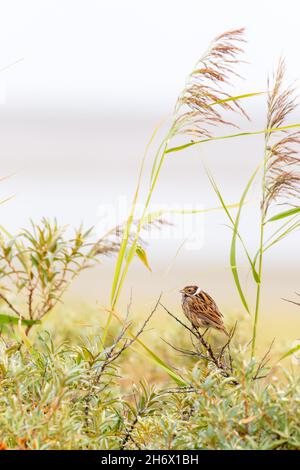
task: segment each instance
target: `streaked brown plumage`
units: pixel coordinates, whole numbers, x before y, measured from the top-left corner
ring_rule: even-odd
[[[229,335],[223,323],[223,315],[219,310],[215,302],[207,293],[195,286],[188,286],[180,291],[182,294],[182,307],[184,313],[195,329],[196,328],[207,328],[211,327],[215,329],[223,331],[228,337]]]

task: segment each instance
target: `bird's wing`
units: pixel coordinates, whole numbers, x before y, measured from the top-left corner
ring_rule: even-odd
[[[210,295],[205,292],[203,290],[198,294],[202,301],[204,301],[208,306],[208,303],[220,317],[223,317],[222,313],[219,310],[215,302]]]
[[[204,291],[199,291],[201,292],[194,297],[194,302],[192,298],[190,302],[193,302],[193,307],[195,314],[205,321],[207,321],[220,328],[224,328],[223,322],[222,315],[217,306],[214,300]]]

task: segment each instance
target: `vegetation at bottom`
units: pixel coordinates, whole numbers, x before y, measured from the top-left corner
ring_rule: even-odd
[[[124,369],[132,351],[123,349],[129,341],[123,327],[114,334],[109,346],[102,350],[100,337],[95,336],[67,343],[55,344],[48,333],[39,333],[32,345],[25,348],[16,342],[1,342],[0,387],[0,449],[7,449],[300,449],[300,379],[298,371],[290,372],[280,366],[268,370],[266,365],[249,360],[249,352],[241,338],[231,347],[232,365],[232,375],[224,376],[219,368],[205,357],[172,354],[172,363],[176,360],[178,373],[186,385],[178,385],[172,381],[159,385],[143,380],[135,385],[124,387]],[[192,348],[197,352],[201,346],[194,344]],[[144,369],[149,362],[142,359]],[[185,343],[191,342],[187,333]]]

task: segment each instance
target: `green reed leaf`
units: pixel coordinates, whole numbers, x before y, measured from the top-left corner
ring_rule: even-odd
[[[137,184],[131,208],[131,211],[125,227],[122,241],[118,255],[115,269],[111,292],[111,305],[113,306],[116,304],[120,290],[120,281],[121,272],[130,237],[131,227],[133,222],[135,210],[140,188],[142,177],[147,156],[150,147],[160,126],[160,123],[154,130],[147,144],[141,163],[138,178]],[[111,316],[108,321],[108,325],[111,320]],[[128,266],[126,271],[127,273]],[[135,251],[135,245],[134,248]]]
[[[153,271],[152,270],[149,264],[146,252],[142,246],[138,245],[136,247],[136,253],[138,257],[141,261],[146,267],[149,271]]]
[[[238,211],[235,220],[230,252],[230,261],[232,273],[235,281],[236,286],[243,304],[247,312],[250,313],[249,308],[242,290],[237,268],[237,248],[236,250],[237,236],[241,240],[238,229],[239,229],[239,225],[241,214],[242,209],[245,202],[245,199],[252,184],[261,166],[260,164],[255,170],[251,176],[245,188],[241,198]],[[260,282],[259,276],[255,268],[255,265],[252,261],[250,256],[246,250],[246,254],[251,267],[253,277],[256,283]]]
[[[283,219],[294,215],[300,212],[300,207],[297,207],[290,209],[277,214],[266,221],[265,223],[271,222]]]
[[[246,246],[246,245],[238,230],[241,213],[242,208],[245,203],[245,198],[260,167],[259,165],[251,177],[243,193],[240,201],[238,205],[239,208],[237,214],[235,221],[230,213],[226,204],[216,183],[211,174],[207,170],[208,177],[213,188],[222,205],[222,206],[232,225],[233,229],[233,233],[230,252],[230,263],[232,272],[236,287],[243,305],[247,312],[250,314],[250,310],[243,291],[240,280],[238,272],[237,263],[237,257],[236,246],[237,238],[239,239],[242,245],[250,265],[255,282],[259,282],[259,277]]]
[[[238,100],[261,95],[268,93],[267,91],[264,92],[256,92],[238,95],[220,100],[218,100],[212,103],[211,106],[228,102],[233,101],[238,101]]]
[[[192,146],[211,141],[214,141],[234,138],[244,136],[249,136],[265,134],[296,128],[300,127],[299,123],[275,128],[274,128],[257,131],[249,132],[244,132],[214,137],[203,139],[199,141],[195,141],[175,147],[166,150],[166,154],[177,152],[183,150]]]
[[[7,324],[15,324],[15,325],[19,324],[20,320],[18,317],[11,316],[6,314],[0,314],[0,325]],[[30,326],[37,324],[39,324],[42,322],[39,320],[35,320],[21,319],[21,322],[23,325]]]
[[[143,342],[141,340],[137,339],[136,341],[148,354],[153,362],[157,364],[160,368],[164,369],[167,373],[178,385],[182,386],[186,386],[189,384],[183,380],[172,368],[155,353]]]
[[[155,155],[151,171],[150,180],[150,184],[154,183],[153,182],[153,180],[157,167],[158,160],[162,150],[163,146],[165,151],[167,144],[167,139],[164,139],[158,148],[158,149]]]
[[[223,206],[218,206],[213,208],[189,210],[187,209],[170,209],[155,211],[150,213],[146,216],[144,217],[143,224],[151,223],[153,221],[157,219],[162,216],[171,215],[188,215],[205,213],[213,211],[218,211],[223,209]],[[227,205],[227,208],[235,208],[239,206],[239,203],[235,203]]]
[[[280,361],[292,355],[300,350],[300,344],[292,348],[282,355],[279,360]]]
[[[265,252],[274,245],[276,244],[298,228],[300,228],[300,221],[296,220],[296,222],[292,223],[292,221],[298,218],[296,217],[298,216],[294,216],[277,229],[266,241],[264,244],[263,248],[263,252]],[[257,250],[253,260],[253,264],[256,265],[257,259],[259,255],[260,251],[261,250]],[[283,229],[286,228],[286,230]],[[278,235],[277,237],[275,236]]]

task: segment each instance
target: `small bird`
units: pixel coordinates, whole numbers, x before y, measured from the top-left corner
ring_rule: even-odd
[[[229,335],[223,323],[223,315],[219,310],[214,300],[206,293],[197,286],[188,286],[179,291],[182,293],[182,308],[185,315],[191,323],[194,328],[212,328],[223,331],[228,337]]]

